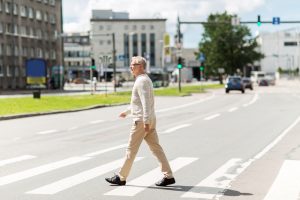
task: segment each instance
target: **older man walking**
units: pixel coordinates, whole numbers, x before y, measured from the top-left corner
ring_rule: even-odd
[[[128,144],[126,151],[126,155],[124,163],[120,170],[118,174],[110,178],[105,178],[106,181],[112,184],[117,185],[125,185],[126,181],[135,158],[141,143],[145,139],[150,149],[155,156],[158,160],[160,164],[161,170],[164,176],[161,180],[154,184],[158,186],[165,186],[176,183],[172,173],[169,163],[161,146],[160,147],[158,136],[156,130],[156,119],[154,107],[154,98],[152,81],[148,76],[145,71],[146,65],[146,61],[142,56],[137,56],[132,58],[130,68],[131,68],[131,72],[135,78],[135,82],[132,90],[131,103],[129,108],[125,111],[120,114],[120,117],[125,118],[128,114],[132,114],[134,123],[133,124],[130,132],[130,136]]]

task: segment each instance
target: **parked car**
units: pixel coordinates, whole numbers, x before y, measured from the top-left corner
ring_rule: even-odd
[[[238,90],[242,92],[243,94],[245,91],[245,87],[242,81],[242,78],[239,76],[230,76],[226,79],[225,88],[225,92],[228,93],[232,90]]]
[[[244,77],[243,76],[242,81],[243,83],[245,88],[250,88],[248,89],[253,90],[253,83],[251,79],[252,78]]]

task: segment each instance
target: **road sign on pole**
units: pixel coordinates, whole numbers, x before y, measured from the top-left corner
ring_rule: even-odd
[[[280,17],[273,17],[272,24],[275,25],[279,25],[280,23]]]

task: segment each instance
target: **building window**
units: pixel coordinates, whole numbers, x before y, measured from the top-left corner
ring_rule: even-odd
[[[124,34],[124,58],[125,56],[124,60],[124,64],[125,66],[129,66],[129,36],[128,34]]]
[[[5,2],[5,11],[6,13],[10,13],[11,9],[11,3],[9,2]]]
[[[107,29],[109,32],[112,28],[112,26],[111,25],[107,25]]]
[[[55,60],[56,58],[56,51],[55,50],[51,50],[51,59]]]
[[[55,24],[56,22],[55,15],[51,14],[50,14],[49,18],[51,19],[49,19],[51,24]]]
[[[142,30],[145,30],[146,28],[145,24],[144,26],[143,24],[141,27]]]
[[[39,58],[43,58],[43,52],[41,48],[37,48],[37,57]]]
[[[284,42],[284,46],[298,46],[297,42]]]
[[[135,34],[132,36],[133,48],[133,56],[138,56],[138,36],[139,35]]]
[[[0,33],[3,33],[3,26],[1,22],[0,23]]]
[[[156,34],[152,33],[150,35],[150,64],[151,66],[155,66],[155,35]]]
[[[55,6],[55,0],[49,0],[49,4],[53,6]]]
[[[36,32],[36,34],[38,39],[42,39],[42,30],[41,29],[37,29]]]
[[[15,67],[15,77],[19,77],[19,68],[17,67]]]
[[[145,33],[144,33],[142,34],[141,35],[141,56],[142,54],[145,58],[147,54],[147,37]]]
[[[4,73],[3,66],[3,62],[0,58],[0,77],[3,77]]]
[[[44,16],[44,21],[47,22],[48,22],[48,15],[45,11]]]
[[[34,50],[34,48],[31,48],[30,51],[30,55],[32,58],[35,57]]]
[[[30,6],[28,9],[28,17],[32,19],[33,19],[33,10]]]
[[[107,45],[111,45],[111,40],[107,40]]]
[[[24,57],[27,57],[28,56],[27,52],[28,54],[27,49],[28,48],[24,47],[23,48],[22,52]]]
[[[27,17],[27,10],[26,6],[22,5],[20,7],[20,15],[23,17]]]
[[[0,44],[0,55],[3,55],[3,44]]]
[[[11,77],[12,75],[12,69],[8,64],[6,68],[7,73],[7,77]]]
[[[150,30],[154,30],[154,26],[152,25],[150,25]]]
[[[103,40],[100,40],[99,43],[99,45],[103,45]]]
[[[135,25],[133,25],[132,28],[132,30],[137,30],[137,26]]]
[[[36,19],[38,20],[42,20],[42,14],[40,10],[36,10]]]
[[[19,54],[19,50],[18,46],[14,46],[14,56],[18,56]]]
[[[11,56],[12,54],[11,46],[9,45],[7,45],[6,48],[6,54],[7,56]]]
[[[44,4],[48,4],[48,0],[44,0]]]
[[[15,4],[13,6],[13,13],[14,15],[18,15],[18,6],[19,5]]]
[[[2,12],[2,8],[3,2],[4,1],[0,0],[0,12]]]
[[[101,24],[99,27],[100,32],[102,29],[103,31],[103,26]]]

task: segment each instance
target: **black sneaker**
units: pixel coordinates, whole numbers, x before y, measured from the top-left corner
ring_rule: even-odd
[[[166,186],[172,184],[176,183],[175,182],[175,179],[173,178],[167,178],[165,177],[159,181],[154,184],[157,186]]]
[[[126,181],[121,181],[119,176],[117,175],[114,176],[110,178],[105,178],[106,181],[112,184],[117,185],[125,185],[126,183]]]

